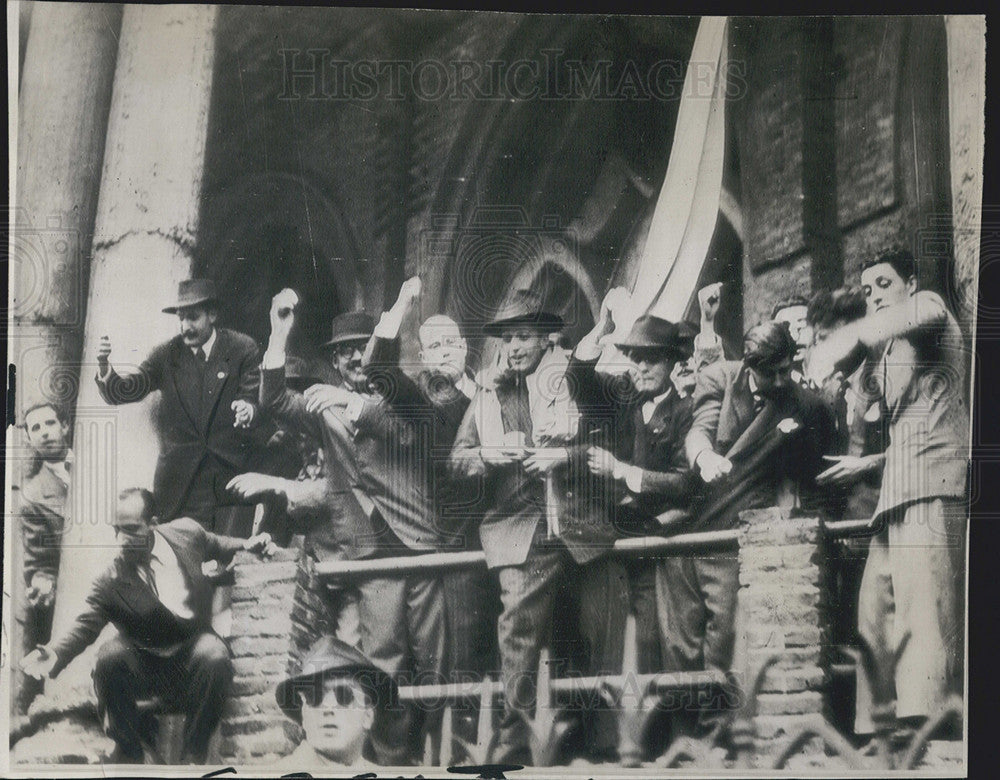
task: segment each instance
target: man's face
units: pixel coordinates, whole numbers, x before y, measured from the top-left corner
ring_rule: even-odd
[[[360,684],[348,678],[324,678],[321,689],[318,685],[308,691],[298,691],[302,704],[302,723],[307,743],[318,752],[332,761],[345,764],[356,763],[361,754],[365,739],[371,728],[374,718],[374,705]]]
[[[696,377],[694,359],[693,357],[683,361],[678,361],[675,365],[670,378],[679,395],[683,397],[693,393],[696,383]]]
[[[670,387],[671,374],[674,368],[674,361],[670,355],[664,351],[659,349],[634,348],[627,350],[627,356],[630,362],[629,374],[636,389],[639,393],[652,397],[662,394]]]
[[[456,382],[462,377],[465,371],[468,348],[466,341],[461,335],[457,323],[447,318],[434,318],[421,326],[419,334],[421,345],[420,358],[424,368],[431,372],[443,375]]]
[[[143,503],[141,497],[137,495],[130,495],[125,498],[119,500],[113,525],[121,556],[123,560],[133,563],[143,562],[148,559],[149,553],[152,548],[153,536],[153,526],[150,521],[143,517]]]
[[[890,263],[880,263],[863,270],[861,276],[861,285],[865,293],[867,305],[867,313],[870,314],[900,303],[910,296],[916,290],[916,280],[912,277],[905,281]]]
[[[68,447],[67,439],[69,430],[68,426],[60,421],[56,412],[52,407],[44,406],[30,411],[25,419],[25,428],[30,445],[36,454],[43,459],[49,461],[59,461],[65,458]]]
[[[215,310],[201,305],[179,308],[177,314],[180,324],[180,332],[186,346],[193,349],[203,346],[211,336],[217,317]]]
[[[331,358],[331,364],[338,372],[348,386],[354,390],[360,390],[366,385],[367,379],[362,368],[364,350],[367,345],[367,340],[360,339],[338,343],[329,347]]]
[[[757,386],[757,392],[764,397],[775,398],[787,391],[791,384],[791,372],[793,365],[792,359],[787,359],[775,366],[748,367],[751,374]]]
[[[538,366],[550,342],[547,335],[534,329],[523,326],[511,326],[502,330],[501,337],[503,343],[502,350],[509,366],[514,372],[523,375],[531,374]]]
[[[784,322],[788,324],[790,333],[797,346],[794,361],[801,363],[813,339],[812,327],[807,322],[807,307],[803,305],[795,305],[781,308],[773,319],[778,322]]]
[[[826,340],[830,335],[846,325],[848,321],[841,319],[828,326],[818,325],[813,328],[813,345],[819,344]]]

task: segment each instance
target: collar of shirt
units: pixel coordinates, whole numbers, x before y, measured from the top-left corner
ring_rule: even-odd
[[[209,338],[200,348],[204,350],[205,360],[207,362],[209,358],[217,336],[217,331],[214,327]],[[197,356],[198,347],[190,348],[193,354]]]
[[[748,386],[752,394],[755,405],[758,409],[762,407],[765,402],[765,400],[762,395],[758,392],[758,387],[756,382],[752,373],[748,371],[747,377],[748,379]]]
[[[668,397],[674,388],[669,387],[665,392],[643,403],[641,410],[645,425],[649,423],[658,405]]]
[[[71,471],[75,457],[71,449],[67,449],[65,460],[55,462],[47,461],[43,461],[43,466],[47,468],[55,477],[68,487],[70,483],[71,475]]]

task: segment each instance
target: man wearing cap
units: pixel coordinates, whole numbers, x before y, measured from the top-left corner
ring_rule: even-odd
[[[590,495],[585,449],[579,442],[579,414],[565,377],[569,357],[549,339],[563,327],[562,318],[544,308],[539,296],[522,289],[495,316],[485,332],[503,339],[497,371],[476,394],[457,434],[451,465],[461,477],[476,480],[484,507],[478,531],[489,569],[497,571],[503,606],[498,625],[501,671],[506,688],[497,755],[501,760],[528,761],[528,735],[523,717],[530,717],[535,703],[535,678],[542,646],[551,646],[551,631],[559,586],[571,579],[570,598],[576,589],[601,588],[605,585],[589,566],[612,548],[615,533],[601,505],[603,497]],[[621,636],[611,637],[608,630],[608,605],[596,610],[581,609],[581,630],[592,660],[607,658],[607,643],[621,643]],[[580,592],[581,606],[597,601]]]
[[[378,668],[360,651],[332,637],[324,636],[317,641],[303,659],[297,672],[279,684],[276,690],[276,701],[288,717],[303,727],[304,739],[292,753],[275,764],[274,769],[301,770],[331,766],[358,768],[376,767],[371,761],[370,733],[380,715],[396,701],[397,692],[395,683],[390,676]]]
[[[395,411],[371,389],[363,363],[363,353],[373,331],[373,319],[363,312],[350,312],[333,318],[331,339],[326,344],[332,365],[344,381],[340,386],[317,384],[298,394],[286,386],[283,367],[298,296],[291,290],[282,290],[272,301],[270,340],[262,362],[261,403],[283,424],[312,433],[323,440],[328,470],[336,495],[343,498],[342,521],[355,543],[354,557],[393,557],[440,550],[443,537],[434,513],[419,425]],[[444,661],[445,628],[440,577],[412,575],[368,579],[358,585],[361,647],[374,663],[391,675],[414,672],[426,678],[442,674]],[[418,713],[409,708],[398,709],[382,720],[372,738],[380,764],[407,764],[420,746],[420,729],[413,727]],[[410,412],[423,420],[433,412],[426,404]]]
[[[684,440],[691,423],[691,397],[682,395],[672,382],[675,366],[691,358],[693,333],[658,317],[646,315],[637,318],[629,333],[614,344],[628,360],[626,378],[610,378],[595,371],[601,353],[600,340],[614,329],[614,310],[625,302],[626,292],[620,288],[611,291],[603,302],[597,324],[578,344],[570,364],[578,401],[589,429],[588,467],[595,476],[608,481],[611,500],[608,506],[619,534],[659,534],[685,518],[694,483],[684,450]],[[661,659],[660,636],[666,638],[666,614],[657,609],[653,561],[643,560],[628,563],[630,600],[637,619],[640,672],[676,671],[670,657]]]
[[[689,462],[702,481],[701,495],[692,506],[693,530],[719,530],[736,528],[742,510],[770,507],[796,508],[822,466],[822,456],[833,441],[833,416],[820,398],[791,380],[796,345],[786,324],[771,321],[751,328],[745,335],[743,361],[723,361],[710,366],[699,374],[693,400],[693,424],[684,442]],[[657,591],[668,603],[670,645],[677,664],[686,669],[710,668],[726,671],[731,666],[735,635],[733,622],[738,582],[738,559],[730,552],[670,559],[675,570]]]
[[[254,448],[254,438],[245,430],[257,424],[257,396],[259,349],[248,335],[217,327],[217,296],[213,280],[191,279],[180,283],[176,302],[162,310],[179,318],[180,334],[152,351],[135,373],[119,374],[109,361],[112,349],[109,337],[102,337],[97,356],[98,363],[97,384],[103,399],[113,405],[137,402],[159,389],[161,396],[156,422],[162,446],[154,478],[154,493],[160,518],[193,517],[208,530],[246,538],[252,530],[253,507],[234,505],[225,488],[230,479],[245,469]]]

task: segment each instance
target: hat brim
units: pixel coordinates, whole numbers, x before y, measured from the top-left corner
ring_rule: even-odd
[[[176,304],[163,308],[161,312],[169,314],[176,314],[179,310],[211,302],[217,302],[217,298],[214,296],[209,296],[186,302],[179,302]]]
[[[348,333],[336,337],[324,343],[322,346],[325,347],[335,346],[342,343],[354,341],[363,341],[367,342],[371,337],[373,333]]]
[[[616,347],[622,350],[633,349],[659,350],[676,357],[686,359],[690,357],[692,353],[682,346],[675,344],[666,344],[653,342],[649,340],[631,339],[627,338],[619,342],[614,342]]]
[[[382,671],[373,667],[349,666],[328,669],[295,676],[282,681],[275,689],[275,695],[278,705],[289,718],[301,725],[301,702],[296,692],[313,685],[321,684],[325,678],[346,678],[360,683],[373,696],[376,708],[388,706],[394,701],[397,691],[395,683],[389,675]]]
[[[565,327],[565,323],[561,317],[550,313],[544,312],[535,316],[519,316],[496,320],[485,325],[483,331],[488,336],[500,336],[504,329],[513,326],[526,326],[547,333],[552,333],[560,331]]]

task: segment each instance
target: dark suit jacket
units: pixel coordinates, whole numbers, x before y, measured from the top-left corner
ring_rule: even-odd
[[[34,574],[41,571],[55,578],[58,574],[68,486],[43,465],[39,471],[22,484],[19,512],[24,552],[23,569],[25,583],[29,585]]]
[[[134,567],[117,558],[109,568],[96,579],[86,601],[87,607],[66,634],[53,643],[52,649],[58,659],[52,673],[57,674],[82,651],[95,641],[107,623],[114,624],[123,640],[140,649],[162,656],[169,655],[182,643],[195,634],[211,630],[212,585],[202,572],[202,564],[209,559],[227,563],[242,546],[244,540],[206,532],[200,524],[189,518],[181,518],[154,528],[177,554],[190,591],[190,605],[195,618],[187,620],[181,619],[168,610],[139,576]]]
[[[733,470],[722,482],[702,491],[693,508],[694,522],[700,530],[737,527],[739,511],[774,506],[783,480],[788,478],[797,489],[804,509],[816,509],[819,498],[812,480],[823,467],[822,455],[835,448],[835,432],[832,411],[817,395],[793,383],[781,402],[768,401],[759,413],[755,412],[748,371],[740,361],[726,361],[712,365],[699,374],[693,398],[693,421],[685,442],[689,462],[694,466],[697,457],[704,449],[711,449],[733,461]],[[782,431],[778,424],[788,420],[789,432]]]
[[[642,418],[644,399],[638,394],[627,376],[610,377],[596,373],[596,360],[586,361],[572,357],[568,372],[583,422],[587,443],[607,448],[620,460],[642,468],[641,491],[634,495],[623,485],[608,485],[606,493],[612,500],[607,503],[619,534],[654,533],[660,528],[654,517],[666,511],[686,509],[696,482],[686,459],[684,441],[692,420],[692,398],[680,398],[675,388],[657,406],[648,424]]]
[[[413,482],[416,463],[412,457],[412,441],[405,426],[397,430],[398,435],[409,442],[408,446],[394,448],[388,442],[389,428],[396,423],[377,411],[377,404],[367,404],[354,435],[341,426],[332,427],[323,417],[307,412],[304,395],[286,387],[284,369],[268,369],[261,372],[261,402],[283,425],[308,434],[323,442],[328,483],[327,495],[331,503],[331,533],[344,549],[344,557],[351,559],[371,556],[379,548],[399,554],[411,549],[437,550],[437,535],[433,528],[428,498],[413,490]]]
[[[245,470],[253,450],[254,438],[249,432],[233,427],[235,417],[230,405],[239,398],[257,404],[259,352],[257,345],[248,335],[220,328],[205,367],[199,367],[195,358],[180,336],[158,346],[140,366],[137,373],[121,376],[112,369],[104,380],[96,379],[103,399],[110,404],[138,402],[157,389],[162,395],[155,422],[161,438],[161,450],[154,479],[154,489],[160,518],[169,519],[182,514],[184,498],[198,470],[204,466],[219,471],[218,482],[224,485],[228,479]]]
[[[432,508],[444,536],[444,546],[449,549],[476,549],[479,545],[477,535],[471,534],[467,514],[457,508],[464,502],[461,495],[463,484],[450,470],[448,462],[457,433],[471,400],[451,383],[422,370],[413,379],[399,365],[399,339],[387,339],[373,336],[365,357],[365,369],[373,386],[383,397],[391,414],[417,427],[416,440],[423,445],[419,454],[420,479],[425,481],[431,498]]]

